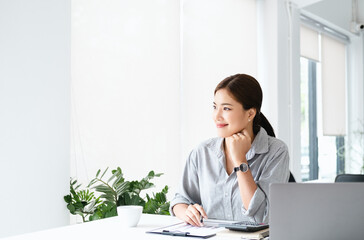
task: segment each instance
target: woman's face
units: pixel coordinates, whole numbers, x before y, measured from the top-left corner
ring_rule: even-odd
[[[223,137],[229,137],[236,133],[241,132],[242,130],[252,126],[254,115],[252,115],[252,109],[244,110],[243,106],[232,97],[227,89],[221,89],[216,92],[214,98],[213,109],[213,119],[217,128],[217,132],[218,136]]]

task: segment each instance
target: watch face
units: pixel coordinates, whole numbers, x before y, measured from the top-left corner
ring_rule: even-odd
[[[242,163],[240,166],[240,170],[243,172],[247,172],[248,170],[248,165],[246,163]]]

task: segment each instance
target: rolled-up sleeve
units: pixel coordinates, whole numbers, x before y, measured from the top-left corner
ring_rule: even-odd
[[[242,214],[248,217],[251,221],[268,223],[269,219],[269,187],[271,183],[281,183],[288,182],[289,176],[289,156],[287,147],[285,144],[280,146],[274,154],[268,159],[267,163],[264,167],[263,171],[259,178],[256,182],[257,188],[250,202],[248,209],[245,209],[242,204]]]
[[[196,203],[201,204],[201,200],[199,188],[198,169],[196,155],[195,151],[192,151],[187,159],[184,170],[182,176],[182,180],[177,192],[174,197],[171,201],[169,210],[171,215],[176,216],[171,209],[177,204],[183,203],[186,204],[194,204]]]

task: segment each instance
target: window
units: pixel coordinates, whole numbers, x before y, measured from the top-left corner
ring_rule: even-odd
[[[301,169],[302,181],[318,179],[334,179],[336,175],[345,172],[345,154],[344,150],[346,130],[346,67],[345,44],[329,36],[322,34],[317,31],[305,27],[301,27],[301,134]]]

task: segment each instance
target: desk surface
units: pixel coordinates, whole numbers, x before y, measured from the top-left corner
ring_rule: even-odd
[[[157,215],[143,214],[137,227],[127,228],[123,228],[120,226],[118,217],[113,217],[105,219],[62,227],[26,234],[11,237],[2,239],[3,240],[41,240],[50,239],[55,240],[59,239],[61,240],[72,239],[103,240],[114,239],[118,240],[131,239],[136,240],[151,239],[168,240],[172,239],[176,240],[189,239],[197,239],[195,238],[186,238],[167,236],[156,234],[150,234],[144,233],[149,230],[173,224],[181,221],[175,217]],[[231,239],[226,237],[216,236],[208,239],[216,240]]]

